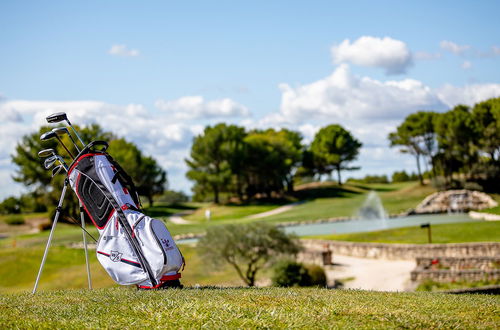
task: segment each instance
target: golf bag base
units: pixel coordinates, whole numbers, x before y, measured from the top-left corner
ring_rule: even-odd
[[[74,160],[68,171],[69,182],[82,204],[84,209],[99,232],[100,236],[96,246],[97,259],[116,283],[123,285],[137,285],[144,289],[153,289],[158,288],[166,282],[180,279],[179,272],[184,265],[184,258],[175,243],[170,233],[162,221],[150,217],[144,214],[139,210],[140,204],[136,190],[131,179],[116,161],[106,152],[107,143],[103,141],[94,141],[85,147]],[[98,151],[93,148],[99,145],[104,147]]]
[[[160,280],[160,283],[155,286],[139,285],[137,285],[138,290],[157,290],[164,289],[177,288],[182,289],[183,287],[179,279],[180,279],[182,274],[179,273],[172,275],[167,275],[163,276]]]

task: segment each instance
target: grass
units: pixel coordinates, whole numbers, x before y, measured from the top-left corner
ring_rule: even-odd
[[[0,293],[18,292],[32,289],[38,270],[48,236],[48,232],[12,237],[0,241]],[[52,245],[49,252],[39,288],[41,290],[68,288],[87,288],[85,262],[83,250],[69,247],[69,243],[81,242],[81,229],[65,224],[60,224],[56,229]],[[244,284],[230,265],[215,268],[210,267],[198,254],[194,246],[181,244],[180,248],[187,261],[182,280],[183,284],[190,286],[199,285],[212,285],[239,286]],[[110,278],[96,259],[95,250],[89,250],[92,279],[94,288],[106,288],[118,286]],[[96,238],[97,236],[96,230],[91,230]],[[264,273],[258,278],[263,278],[268,275]]]
[[[247,289],[243,288],[223,289],[212,288],[154,291],[139,291],[117,288],[116,289],[51,291],[38,294],[0,295],[0,324],[5,328],[165,328],[173,329],[186,328],[359,328],[367,329],[382,328],[497,328],[500,321],[500,300],[497,296],[475,295],[452,295],[433,293],[396,293],[315,289],[295,289],[281,288]]]
[[[471,222],[467,223],[460,223],[431,225],[432,243],[451,243],[474,242],[500,242],[500,222]],[[346,234],[314,236],[310,238],[359,242],[393,243],[416,244],[423,244],[428,243],[427,234],[427,229],[422,229],[419,227],[407,227],[371,232]]]
[[[440,282],[436,282],[432,280],[426,280],[419,284],[415,291],[433,291],[431,292],[447,291],[457,289],[462,289],[475,288],[494,285],[500,285],[500,279],[495,280],[486,280],[474,282],[462,281],[447,282],[445,283]]]
[[[206,221],[205,214],[205,210],[210,210],[211,214],[211,221],[230,220],[235,220],[240,219],[246,217],[250,215],[268,211],[280,206],[275,204],[247,205],[216,205],[212,204],[196,210],[193,214],[184,217],[186,220],[199,222]]]

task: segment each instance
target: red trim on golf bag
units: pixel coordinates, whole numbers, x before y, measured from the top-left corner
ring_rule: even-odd
[[[138,285],[138,288],[143,289],[156,289],[162,286],[165,282],[170,281],[177,280],[181,278],[181,274],[179,273],[172,275],[165,275],[160,279],[160,283],[154,286],[150,286]]]
[[[78,164],[81,160],[87,157],[92,156],[100,155],[104,155],[104,153],[86,153],[88,154],[81,155],[77,160],[73,161],[73,163],[69,169],[68,172],[68,176],[70,175],[72,171]]]

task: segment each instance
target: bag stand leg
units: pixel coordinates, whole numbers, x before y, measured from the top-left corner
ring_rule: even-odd
[[[46,259],[51,243],[53,235],[54,232],[62,209],[62,205],[69,181],[68,179],[65,179],[64,187],[63,188],[56,212],[51,230],[42,260],[38,274],[36,280],[32,293],[33,294],[35,294],[37,289],[38,285],[43,269]]]
[[[83,205],[82,207],[81,201],[79,205],[80,210],[81,222],[83,238],[84,249],[85,255],[87,273],[88,285],[89,289],[92,289],[92,284],[90,268],[88,254],[87,244],[85,228],[85,223]]]

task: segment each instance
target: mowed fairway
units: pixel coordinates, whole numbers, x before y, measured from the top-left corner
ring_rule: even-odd
[[[70,290],[46,292],[38,294],[0,295],[0,324],[5,328],[145,328],[155,327],[175,329],[184,328],[328,328],[334,327],[355,328],[497,328],[500,321],[500,300],[499,296],[477,295],[455,295],[431,293],[394,293],[316,289],[293,289],[279,288],[249,289],[221,289],[211,288],[172,290],[147,292],[118,288],[91,291],[85,290]]]

